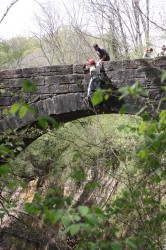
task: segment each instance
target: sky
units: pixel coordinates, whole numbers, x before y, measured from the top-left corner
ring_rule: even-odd
[[[34,12],[38,12],[39,11],[39,7],[37,3],[33,0],[20,0],[16,3],[15,3],[9,11],[7,15],[4,19],[0,25],[0,37],[4,39],[9,39],[9,38],[17,36],[22,35],[28,36],[30,34],[30,30],[35,28],[33,21],[34,17]],[[6,11],[7,7],[10,6],[10,5],[13,0],[0,0],[0,20]]]

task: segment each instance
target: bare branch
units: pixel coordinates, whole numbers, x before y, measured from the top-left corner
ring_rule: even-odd
[[[0,20],[0,25],[8,13],[10,9],[11,9],[13,5],[17,3],[19,0],[15,0],[10,4],[9,8],[8,6],[6,11]]]
[[[155,26],[163,31],[166,31],[166,29],[165,29],[159,25],[155,22],[153,21],[146,15],[144,13],[137,4],[137,7],[140,13],[151,23],[155,25]]]

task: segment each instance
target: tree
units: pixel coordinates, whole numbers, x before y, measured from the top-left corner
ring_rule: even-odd
[[[11,69],[22,68],[23,64],[23,62],[25,67],[26,65],[26,56],[32,53],[38,49],[38,45],[36,40],[33,38],[17,37],[9,40],[1,40],[0,45],[0,59],[1,57],[0,64],[0,68],[3,69]]]
[[[36,14],[36,21],[40,31],[39,33],[34,34],[39,41],[41,49],[45,58],[46,58],[49,65],[55,64],[78,63],[84,63],[93,55],[92,51],[91,40],[91,34],[86,32],[86,30],[81,27],[85,27],[89,26],[83,22],[83,14],[84,12],[82,3],[77,11],[74,6],[76,4],[72,2],[71,5],[74,7],[72,8],[73,12],[69,11],[65,5],[64,10],[67,21],[63,19],[64,14],[59,11],[57,7],[47,4],[40,4],[42,12],[40,16]]]

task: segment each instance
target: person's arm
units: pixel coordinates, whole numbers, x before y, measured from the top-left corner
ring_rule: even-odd
[[[101,62],[105,60],[106,56],[106,54],[104,54],[102,58],[100,60]]]
[[[143,57],[144,58],[146,58],[146,52],[144,52]]]
[[[152,53],[150,53],[150,58],[154,58],[154,54]]]
[[[93,73],[91,67],[90,70],[90,76],[93,77]]]

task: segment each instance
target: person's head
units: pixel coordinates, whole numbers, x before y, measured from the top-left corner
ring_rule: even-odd
[[[96,65],[96,63],[94,59],[90,59],[88,62],[88,65],[92,66]]]
[[[94,44],[93,47],[95,50],[96,51],[98,51],[99,47],[98,44]]]
[[[161,51],[166,51],[166,46],[164,44],[161,49],[163,50]]]
[[[90,66],[92,66],[96,65],[96,63],[94,59],[90,59],[88,62],[89,67]]]
[[[153,52],[153,48],[148,48],[147,51],[147,53],[149,53]]]

